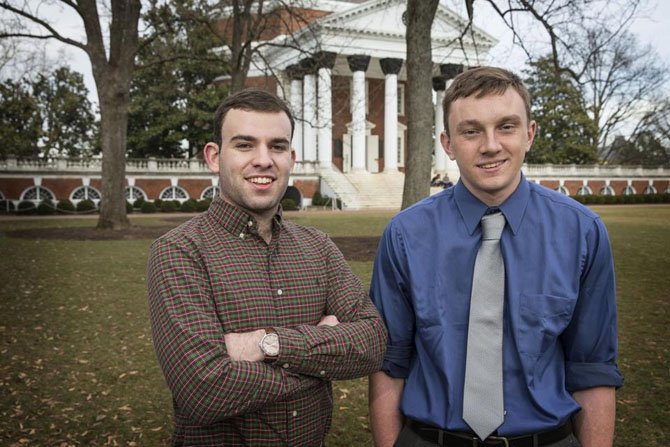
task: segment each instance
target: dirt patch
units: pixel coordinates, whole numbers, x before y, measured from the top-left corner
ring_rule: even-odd
[[[375,256],[380,237],[376,236],[371,237],[333,237],[332,240],[342,252],[345,258],[350,261],[374,261]]]
[[[99,230],[93,227],[82,227],[31,229],[7,231],[6,235],[13,238],[34,239],[77,240],[121,240],[156,239],[174,227],[175,225],[169,226],[134,226],[122,232],[110,230]],[[347,260],[354,261],[373,261],[379,240],[377,236],[370,237],[332,237],[333,241],[342,252]],[[175,219],[176,225],[184,221]]]

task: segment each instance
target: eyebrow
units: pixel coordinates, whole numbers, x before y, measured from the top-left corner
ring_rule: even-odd
[[[258,138],[250,135],[235,135],[230,138],[230,141],[234,141],[239,140],[250,142],[254,142],[258,141]],[[273,138],[268,142],[271,144],[281,144],[290,145],[290,141],[286,138],[280,137]]]
[[[456,127],[457,130],[462,130],[467,127],[474,126],[480,127],[482,124],[479,120],[473,119],[470,119],[459,122]],[[516,114],[510,114],[512,115],[507,115],[499,119],[497,123],[521,123],[521,117]]]

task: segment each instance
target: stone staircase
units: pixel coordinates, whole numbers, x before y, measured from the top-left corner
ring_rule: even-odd
[[[357,172],[344,174],[335,168],[329,169],[321,169],[321,177],[337,194],[342,201],[344,209],[394,209],[399,210],[401,205],[404,181],[404,174],[400,172],[384,173]]]
[[[327,183],[330,188],[331,189],[336,192],[337,197],[342,201],[344,209],[360,209],[361,207],[358,202],[358,190],[345,175],[336,168],[331,168],[321,168],[320,171],[321,181]]]

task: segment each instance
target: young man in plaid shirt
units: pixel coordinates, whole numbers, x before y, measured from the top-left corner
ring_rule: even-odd
[[[300,227],[283,219],[279,203],[286,189],[296,156],[290,145],[295,121],[285,103],[267,91],[247,90],[226,98],[215,114],[214,141],[206,144],[203,153],[210,169],[219,175],[221,192],[208,210],[158,239],[152,246],[148,269],[149,304],[154,343],[158,359],[172,393],[175,416],[174,446],[320,446],[323,442],[331,423],[332,401],[331,380],[364,376],[381,368],[387,332],[367,294],[332,241],[316,229]]]

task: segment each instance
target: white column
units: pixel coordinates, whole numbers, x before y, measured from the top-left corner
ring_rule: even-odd
[[[351,104],[352,122],[352,170],[365,170],[366,166],[365,121],[366,120],[365,75],[365,71],[355,71],[353,74],[353,88]]]
[[[448,158],[442,146],[440,137],[444,130],[443,117],[444,116],[443,112],[442,101],[444,97],[444,90],[436,90],[435,118],[435,122],[434,126],[435,130],[434,146],[435,160],[435,172],[445,173]]]
[[[319,162],[322,167],[330,167],[332,163],[332,88],[331,68],[323,67],[318,69],[318,158]]]
[[[446,172],[452,182],[456,183],[460,177],[460,172],[456,161],[451,160],[447,155],[445,159],[446,165]],[[453,81],[448,79],[446,82],[446,88],[448,88]],[[443,110],[441,106],[441,110]],[[441,121],[444,122],[444,120]]]
[[[398,118],[398,75],[393,73],[385,74],[385,95],[384,118],[384,172],[396,172],[398,167]]]
[[[296,154],[296,160],[299,161],[303,160],[303,87],[301,79],[292,79],[290,86],[290,94],[292,111],[294,115],[295,124],[292,145]]]
[[[303,130],[303,159],[306,161],[317,161],[317,149],[316,120],[316,102],[317,98],[316,93],[316,76],[313,74],[305,74],[303,84],[303,115],[304,119]]]

